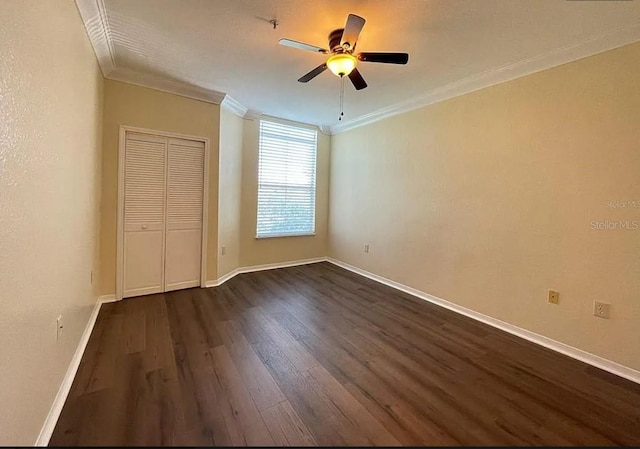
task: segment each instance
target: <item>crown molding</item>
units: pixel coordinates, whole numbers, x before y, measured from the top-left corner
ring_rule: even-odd
[[[193,99],[215,104],[221,104],[225,97],[225,93],[209,89],[204,88],[179,81],[166,79],[162,77],[154,75],[121,68],[116,68],[109,74],[107,78],[161,91]]]
[[[105,7],[104,0],[75,0],[87,34],[97,59],[104,78],[120,81],[210,103],[221,104],[225,97],[224,93],[176,80],[171,80],[155,75],[139,72],[121,67],[117,67],[111,32]],[[236,102],[236,107],[246,109],[240,103]]]
[[[251,120],[255,120],[262,116],[264,114],[261,112],[256,110],[250,109],[248,109],[245,114],[244,117],[246,119]]]
[[[318,125],[318,127],[321,132],[322,133],[326,135],[331,135],[331,127],[328,125]]]
[[[102,73],[105,78],[116,68],[115,55],[112,45],[111,36],[108,20],[103,0],[76,0],[76,5],[82,19],[86,31],[101,69]]]
[[[238,116],[243,118],[247,115],[248,109],[243,105],[232,97],[229,95],[227,93],[221,103],[221,106]]]
[[[620,28],[604,34],[536,56],[499,67],[441,86],[418,96],[338,124],[318,126],[324,134],[336,134],[410,111],[518,78],[543,70],[591,56],[612,49],[640,41],[640,23],[628,27]],[[104,77],[211,103],[219,104],[245,119],[254,120],[261,116],[262,112],[249,109],[225,93],[179,81],[166,79],[156,75],[147,74],[123,68],[117,67],[104,0],[75,0],[89,38]]]
[[[406,112],[410,111],[518,78],[547,69],[640,41],[640,23],[629,27],[620,28],[604,34],[536,56],[509,64],[456,81],[434,89],[420,96],[389,106],[342,123],[330,126],[331,134],[336,134],[388,118]]]

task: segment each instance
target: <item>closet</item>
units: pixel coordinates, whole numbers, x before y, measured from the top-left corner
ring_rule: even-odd
[[[124,136],[124,154],[120,154],[120,161],[124,166],[120,173],[120,181],[122,208],[121,217],[121,249],[119,244],[122,298],[193,287],[201,285],[205,156],[205,142],[201,141],[130,131],[125,131]]]

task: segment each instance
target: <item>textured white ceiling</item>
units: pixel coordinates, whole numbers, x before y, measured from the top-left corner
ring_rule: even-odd
[[[113,61],[117,70],[136,72],[229,94],[247,108],[274,116],[328,126],[337,124],[339,101],[339,79],[327,71],[307,84],[297,83],[299,77],[323,62],[326,56],[279,46],[278,39],[284,37],[326,47],[328,32],[343,27],[348,12],[358,14],[367,20],[358,43],[358,51],[407,51],[411,57],[407,66],[360,63],[359,68],[370,87],[358,92],[349,84],[345,84],[345,121],[352,120],[429,93],[456,82],[516,63],[556,54],[594,42],[600,42],[623,29],[636,29],[640,24],[640,1],[490,0],[151,0],[77,0],[102,2],[104,8],[102,22],[106,29]],[[267,22],[274,17],[281,22],[276,30]]]

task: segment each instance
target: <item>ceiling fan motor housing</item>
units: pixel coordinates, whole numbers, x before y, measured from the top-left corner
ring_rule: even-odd
[[[355,14],[349,14],[344,27],[331,31],[328,36],[328,49],[284,38],[278,42],[282,45],[321,54],[328,55],[327,61],[315,68],[298,79],[298,82],[307,83],[328,69],[334,74],[341,78],[348,77],[356,90],[361,90],[367,87],[367,84],[356,67],[359,61],[392,64],[406,64],[408,60],[408,53],[376,52],[364,52],[354,55],[359,36],[365,24],[365,19]]]
[[[344,29],[343,28],[334,30],[330,33],[328,37],[329,43],[329,47],[332,53],[341,53],[345,51],[341,44],[341,41]],[[353,50],[353,48],[350,49]]]

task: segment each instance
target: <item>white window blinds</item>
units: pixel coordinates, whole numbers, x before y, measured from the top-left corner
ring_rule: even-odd
[[[266,237],[306,235],[315,233],[315,202],[317,134],[314,130],[265,121],[260,121],[259,148],[257,237]]]

